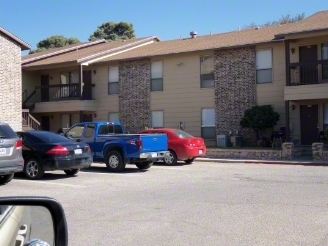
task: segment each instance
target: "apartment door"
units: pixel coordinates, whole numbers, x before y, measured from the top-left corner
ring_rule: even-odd
[[[49,88],[41,88],[41,102],[49,102]],[[41,86],[49,86],[49,75],[41,75]]]
[[[42,130],[46,131],[50,131],[50,117],[48,116],[41,116],[41,126]]]
[[[313,84],[318,83],[318,66],[317,64],[313,64],[311,65],[304,65],[300,67],[300,80],[301,84]],[[307,46],[303,46],[299,47],[299,59],[300,63],[306,63],[317,62],[318,58],[318,56],[317,45],[311,45]]]
[[[301,133],[301,144],[304,145],[312,145],[313,142],[317,142],[318,140],[319,133],[318,124],[318,105],[301,105],[300,107]]]
[[[92,98],[92,88],[91,90],[92,84],[92,79],[91,70],[86,70],[88,71],[83,71],[83,81],[84,85],[83,86],[82,99],[85,100],[91,100]]]

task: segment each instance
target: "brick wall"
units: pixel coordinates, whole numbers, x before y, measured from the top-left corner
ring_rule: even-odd
[[[0,121],[8,123],[16,131],[21,130],[22,126],[22,94],[21,71],[21,48],[9,40],[4,36],[0,33],[0,83],[1,87],[0,96]]]
[[[254,132],[247,129],[241,129],[240,122],[245,110],[250,108],[255,105],[256,101],[255,72],[255,46],[251,47],[247,47],[225,50],[220,50],[215,52],[214,60],[215,64],[215,94],[216,116],[216,128],[217,134],[228,134],[230,130],[235,131],[241,131],[245,138],[255,139]]]
[[[225,158],[238,159],[263,160],[281,160],[282,158],[282,152],[281,150],[271,149],[240,149],[226,149],[222,148],[224,149],[207,149],[206,157],[209,158],[213,158],[223,159]]]
[[[145,125],[149,126],[150,122],[150,60],[139,60],[137,61],[122,62],[119,66],[119,75],[120,79],[119,84],[119,104],[120,120],[125,128],[126,131],[133,133],[143,129]]]

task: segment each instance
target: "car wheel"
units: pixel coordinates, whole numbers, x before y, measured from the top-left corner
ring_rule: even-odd
[[[193,162],[195,158],[191,158],[184,161],[186,162],[184,163],[189,164],[193,163]]]
[[[112,150],[114,151],[109,151],[106,156],[106,165],[109,171],[114,172],[119,172],[125,169],[125,165],[126,165],[124,161],[123,160],[122,156],[118,151]]]
[[[173,165],[177,164],[177,157],[176,153],[172,150],[169,150],[170,153],[166,156],[165,156],[163,160],[166,165]]]
[[[39,161],[35,158],[30,158],[25,161],[24,168],[24,172],[26,177],[33,180],[39,179],[43,177],[44,173],[43,167],[42,166]]]
[[[152,160],[151,162],[144,162],[136,163],[136,165],[139,169],[144,170],[145,169],[149,169],[153,164]]]
[[[6,175],[0,176],[0,185],[4,185],[8,183],[13,179],[14,175],[15,174],[8,174],[10,175]]]
[[[77,174],[80,170],[81,169],[68,169],[63,171],[69,176],[73,176]]]

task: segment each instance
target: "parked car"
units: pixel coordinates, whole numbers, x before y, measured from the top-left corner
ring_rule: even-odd
[[[8,124],[0,122],[0,185],[6,184],[12,180],[14,176],[14,173],[21,172],[24,166],[24,162],[22,154],[22,142],[17,136],[12,128]]]
[[[85,143],[77,143],[63,136],[51,132],[35,130],[25,131],[17,132],[17,135],[23,140],[23,147],[22,152],[25,164],[23,170],[27,178],[32,179],[39,179],[43,177],[45,171],[63,170],[67,175],[72,176],[77,174],[81,168],[87,168],[92,164],[93,160],[90,147]]]
[[[88,144],[91,148],[93,156],[95,162],[105,163],[109,171],[116,172],[124,170],[127,164],[135,164],[140,169],[146,169],[150,168],[156,159],[163,159],[169,152],[167,151],[168,147],[166,134],[126,134],[122,125],[118,122],[84,122],[76,124],[65,132],[64,136],[78,142],[83,142]]]
[[[175,165],[179,160],[184,161],[188,164],[190,164],[198,157],[206,155],[206,146],[203,138],[193,136],[180,129],[166,128],[158,128],[156,129],[151,129],[143,130],[137,133],[144,134],[167,134],[168,138],[168,149],[170,154],[163,159],[164,163],[168,165]]]

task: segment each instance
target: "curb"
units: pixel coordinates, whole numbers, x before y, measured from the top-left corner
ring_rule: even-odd
[[[196,161],[199,162],[206,162],[217,163],[228,164],[232,163],[239,164],[262,164],[289,165],[294,165],[313,166],[328,166],[328,162],[320,161],[289,161],[269,160],[250,160],[222,159],[202,158],[197,158]]]

